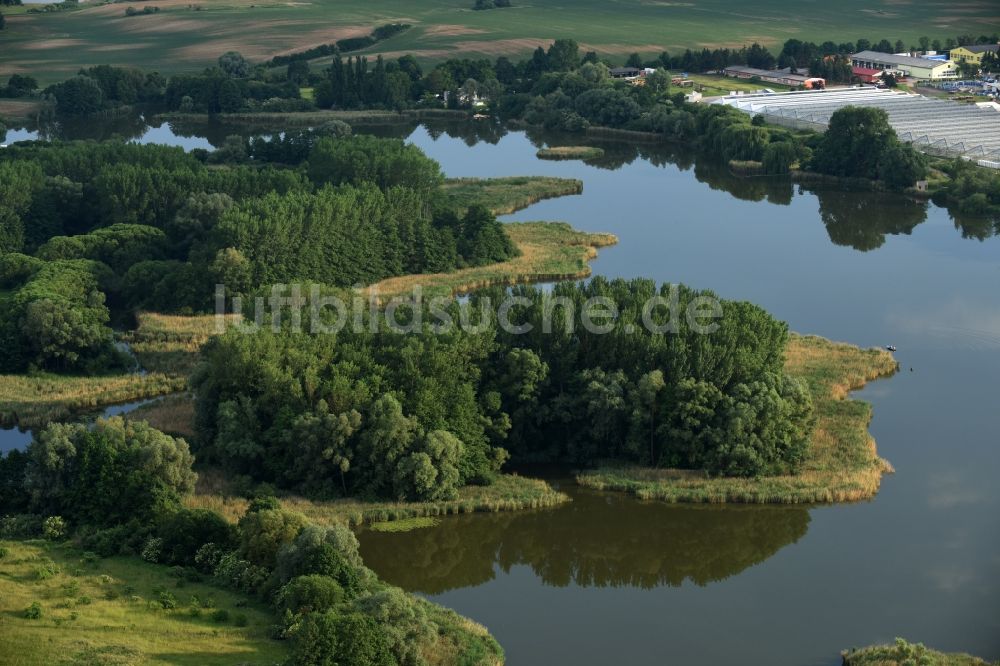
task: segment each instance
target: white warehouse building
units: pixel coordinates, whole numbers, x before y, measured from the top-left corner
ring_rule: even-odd
[[[958,76],[958,66],[950,61],[935,60],[905,55],[897,55],[865,50],[851,56],[852,66],[856,67],[902,73],[904,75],[918,79],[931,80],[954,78]]]

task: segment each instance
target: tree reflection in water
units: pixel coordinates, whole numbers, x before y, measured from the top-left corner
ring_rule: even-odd
[[[910,234],[916,226],[925,221],[928,204],[905,196],[882,192],[848,191],[823,188],[813,191],[818,200],[821,218],[833,243],[863,251],[868,251],[879,248],[884,244],[886,235]]]
[[[764,560],[805,535],[810,519],[808,509],[795,506],[681,506],[639,501],[622,494],[596,492],[572,488],[573,502],[557,508],[523,513],[481,514],[444,518],[439,526],[402,533],[360,532],[363,561],[387,581],[411,591],[433,594],[484,583],[496,577],[496,566],[505,572],[518,565],[528,565],[545,584],[559,587],[573,584],[590,587],[640,587],[679,586],[686,580],[702,585],[728,578]]]

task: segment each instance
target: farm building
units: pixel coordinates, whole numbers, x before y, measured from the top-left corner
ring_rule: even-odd
[[[950,57],[953,62],[966,62],[980,67],[986,53],[992,53],[996,54],[1000,49],[1000,45],[996,44],[983,44],[983,45],[958,46],[950,51]]]
[[[852,72],[853,76],[862,83],[866,83],[871,84],[880,82],[883,72],[883,70],[858,67],[853,67]]]
[[[889,54],[872,51],[862,51],[851,56],[852,67],[868,69],[886,70],[918,79],[926,79],[930,80],[952,78],[957,77],[957,65],[949,61],[940,61],[906,55],[899,55]]]
[[[790,68],[779,70],[766,70],[743,66],[732,66],[726,68],[723,72],[725,76],[742,79],[758,79],[763,82],[778,84],[792,87],[803,86],[807,88],[825,88],[825,79],[792,73]]]
[[[804,129],[825,130],[833,113],[846,106],[876,107],[886,110],[889,121],[901,140],[909,142],[924,152],[948,156],[959,156],[978,161],[1000,161],[1000,114],[993,110],[879,88],[847,88],[821,91],[801,91],[771,94],[749,94],[725,97],[713,102],[731,106],[751,115],[763,115],[771,123]]]
[[[619,67],[610,69],[609,72],[612,78],[625,79],[633,79],[643,74],[644,69],[632,67]]]

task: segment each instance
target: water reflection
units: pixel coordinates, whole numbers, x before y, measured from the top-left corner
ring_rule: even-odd
[[[863,252],[879,248],[884,244],[886,235],[911,234],[914,228],[926,220],[928,203],[897,195],[881,192],[850,191],[829,189],[812,190],[819,202],[821,220],[826,227],[831,241],[837,245],[848,246]]]
[[[14,450],[24,450],[31,442],[34,436],[33,430],[12,426],[8,423],[0,423],[0,457]],[[109,418],[115,416],[125,416],[140,407],[155,402],[161,398],[155,397],[126,403],[111,405],[99,410],[80,414],[75,420],[86,422],[90,422],[98,418]]]
[[[398,534],[363,531],[360,536],[363,560],[386,580],[405,589],[431,594],[478,585],[494,579],[497,566],[507,574],[516,565],[527,565],[548,586],[623,587],[652,588],[660,586],[679,586],[686,580],[701,586],[727,578],[763,561],[805,535],[810,519],[808,510],[801,507],[745,507],[675,506],[652,502],[640,502],[620,494],[600,493],[572,488],[573,502],[559,508],[528,513],[467,515],[445,519],[436,527]]]
[[[28,430],[22,430],[16,427],[6,428],[0,426],[0,457],[13,450],[24,450],[32,440],[33,434]]]
[[[951,212],[951,217],[954,223],[956,229],[960,231],[963,238],[973,239],[983,241],[1000,234],[1000,218],[993,218],[981,215],[972,215],[955,212]]]

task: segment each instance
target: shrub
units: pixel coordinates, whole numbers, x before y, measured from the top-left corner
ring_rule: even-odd
[[[61,516],[50,516],[43,521],[42,526],[42,533],[45,538],[53,541],[62,539],[66,536],[67,528],[66,522]]]
[[[239,521],[241,554],[254,564],[269,568],[274,568],[278,551],[281,546],[292,541],[306,523],[305,517],[299,514],[278,509],[266,509],[245,514]]]
[[[43,614],[41,605],[37,602],[33,602],[24,612],[23,614],[26,619],[31,619],[33,620],[41,618]]]
[[[217,623],[222,623],[227,622],[230,618],[229,611],[225,609],[218,609],[212,613],[212,620]]]
[[[51,579],[60,572],[59,566],[54,562],[52,560],[46,559],[34,569],[34,577],[39,581]]]
[[[162,609],[175,609],[177,605],[176,597],[167,590],[161,589],[156,592],[156,602]]]
[[[137,554],[148,539],[149,533],[149,527],[138,524],[135,520],[128,523],[108,528],[84,532],[80,540],[82,546],[93,551],[101,557],[108,557],[123,554]]]
[[[156,563],[160,561],[161,552],[163,547],[163,539],[156,537],[150,537],[144,544],[140,553],[140,557],[147,562]]]
[[[322,613],[311,613],[306,616],[293,634],[292,662],[317,666],[351,665],[390,666],[397,663],[393,656],[387,639],[376,621],[360,613],[356,613],[340,616],[332,612]]]
[[[230,550],[235,544],[234,529],[223,517],[213,511],[201,509],[175,508],[160,515],[156,531],[158,536],[162,541],[162,551],[161,562],[168,563],[190,565],[197,565],[197,556],[205,544],[213,544],[221,550]],[[204,571],[211,571],[211,567],[207,567]]]
[[[195,554],[195,565],[201,571],[207,573],[213,572],[218,565],[222,557],[226,551],[214,543],[204,543]]]
[[[234,625],[238,627],[244,627],[248,626],[249,622],[248,617],[243,613],[237,613],[234,617]]]
[[[255,565],[248,561],[240,558],[238,553],[234,551],[226,554],[221,557],[218,564],[213,572],[213,576],[221,584],[227,585],[249,594],[257,592],[266,582],[270,574],[268,569]]]
[[[279,611],[289,611],[295,614],[313,612],[325,612],[340,603],[345,599],[344,591],[338,582],[329,576],[317,574],[311,574],[297,577],[293,579],[278,592],[277,599],[277,604]]]
[[[40,535],[42,520],[41,516],[30,514],[17,514],[0,517],[0,537],[5,538],[32,538]]]

